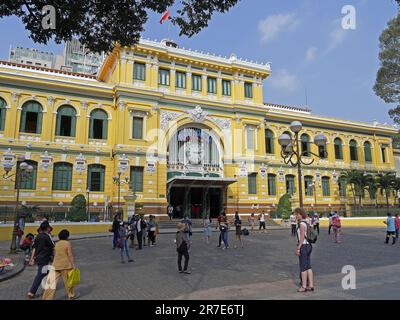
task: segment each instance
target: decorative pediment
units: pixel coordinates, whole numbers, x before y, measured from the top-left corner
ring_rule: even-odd
[[[195,109],[186,112],[188,113],[190,118],[195,122],[201,123],[205,121],[209,113],[201,108],[199,105],[195,107]]]

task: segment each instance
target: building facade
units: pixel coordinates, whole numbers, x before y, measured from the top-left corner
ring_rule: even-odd
[[[82,194],[89,199],[91,208],[105,208],[126,204],[126,212],[133,213],[132,202],[145,213],[166,215],[168,203],[179,209],[177,215],[188,214],[194,216],[209,214],[215,217],[220,211],[248,213],[268,209],[274,211],[281,196],[286,193],[292,194],[294,206],[298,197],[297,170],[283,163],[278,142],[279,135],[287,131],[291,122],[297,120],[302,121],[301,144],[304,152],[320,153],[321,159],[309,154],[309,159],[315,160],[312,165],[303,167],[302,183],[305,207],[320,210],[342,209],[352,204],[353,198],[338,177],[343,170],[358,169],[369,173],[395,171],[391,137],[398,131],[390,126],[349,121],[313,115],[308,109],[263,103],[263,82],[271,73],[270,65],[245,61],[233,55],[227,58],[185,49],[163,42],[143,40],[133,48],[116,48],[106,58],[97,76],[0,62],[0,153],[3,162],[15,163],[20,155],[34,167],[34,173],[29,180],[21,183],[21,201],[41,207],[68,206],[75,195]],[[15,182],[2,179],[0,183],[0,206],[12,206],[15,202]],[[328,139],[325,152],[312,143],[315,136],[322,132]],[[126,183],[119,188],[113,181],[118,174]],[[366,204],[376,201],[367,197]]]

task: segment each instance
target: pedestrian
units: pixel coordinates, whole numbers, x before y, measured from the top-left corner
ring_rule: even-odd
[[[328,233],[330,236],[331,232],[332,224],[332,220],[334,213],[335,212],[331,212],[330,214],[329,212],[329,222]]]
[[[239,241],[242,249],[243,247],[243,242],[241,237],[242,233],[242,232],[241,228],[242,224],[240,217],[237,211],[235,213],[234,222],[236,234],[236,237],[234,247],[236,250],[237,246],[236,244],[238,240]]]
[[[262,228],[264,233],[266,232],[265,218],[265,214],[263,210],[259,216],[259,230],[260,232]]]
[[[335,243],[341,243],[341,223],[340,216],[339,216],[336,211],[332,217],[332,218],[333,238]]]
[[[290,216],[291,231],[291,235],[294,236],[296,235],[296,229],[297,223],[296,216],[293,211],[292,214]]]
[[[111,231],[113,234],[113,250],[117,247],[118,235],[120,223],[120,220],[118,215],[117,213],[114,217],[113,222],[111,229]]]
[[[155,245],[156,243],[155,239],[156,225],[155,216],[151,215],[150,215],[150,219],[148,223],[148,230],[149,246],[151,247]]]
[[[142,238],[143,246],[146,246],[146,240],[147,238],[147,243],[149,243],[148,230],[149,232],[148,223],[148,222],[144,214],[141,214],[142,222],[142,230],[143,230],[142,234]]]
[[[36,293],[42,281],[46,276],[48,272],[47,267],[53,259],[54,253],[54,244],[50,237],[49,233],[52,229],[47,221],[42,222],[39,228],[39,233],[36,237],[33,246],[32,254],[29,263],[30,266],[37,265],[37,273],[35,277],[32,285],[28,293],[28,298],[32,299],[37,297]]]
[[[24,236],[25,224],[26,215],[25,213],[21,213],[20,212],[17,226],[17,238],[16,242],[17,250],[20,250],[20,246],[22,239],[23,234]]]
[[[249,221],[249,225],[251,229],[252,234],[254,232],[255,220],[254,212],[252,212],[248,220]]]
[[[399,238],[400,224],[400,218],[398,214],[396,212],[395,217],[395,224],[396,240],[400,239]]]
[[[169,205],[167,209],[169,218],[170,222],[171,221],[173,217],[174,207],[171,205]]]
[[[207,245],[210,241],[210,240],[212,233],[212,220],[208,214],[203,221],[204,232]]]
[[[222,248],[224,250],[229,248],[228,238],[229,226],[229,222],[226,216],[225,212],[223,212],[223,215],[222,220],[219,225],[220,227],[221,235],[224,245]]]
[[[144,218],[143,215],[141,215],[136,217],[135,226],[137,236],[138,246],[137,250],[142,250],[143,240],[143,234],[146,234],[147,223],[145,222],[143,218]]]
[[[32,233],[28,233],[24,238],[21,243],[20,245],[20,249],[25,252],[25,261],[27,261],[29,262],[31,256],[33,243],[35,238],[33,234]]]
[[[312,215],[312,222],[311,220],[314,230],[318,230],[317,231],[318,236],[320,234],[319,223],[320,225],[319,219],[319,215],[317,213],[314,213],[313,217]]]
[[[130,243],[129,247],[132,248],[136,247],[135,246],[135,236],[136,232],[135,223],[135,218],[136,217],[132,216],[129,222],[130,239]]]
[[[72,252],[72,248],[69,239],[70,234],[68,230],[64,229],[59,232],[58,236],[59,240],[56,244],[54,250],[54,259],[52,265],[51,271],[50,271],[46,281],[46,289],[43,294],[43,300],[54,300],[54,298],[59,278],[62,277],[67,294],[69,300],[76,299],[79,297],[79,293],[74,292],[74,288],[68,286],[68,273],[74,269],[75,269],[75,260]]]
[[[217,224],[216,229],[220,230],[219,239],[219,241],[217,247],[219,248],[221,247],[222,239],[222,232],[220,227],[221,225],[222,220],[223,222],[224,217],[223,212],[221,212],[217,219]]]
[[[124,256],[124,252],[126,255],[129,263],[135,261],[130,257],[128,245],[128,240],[130,236],[130,233],[129,226],[128,222],[121,222],[120,225],[119,229],[118,246],[120,249],[121,263],[125,263]]]
[[[190,245],[190,238],[192,235],[192,222],[186,214],[181,222],[185,224],[185,228],[184,232],[185,240],[188,241],[189,247]]]
[[[299,257],[299,262],[301,278],[301,285],[297,292],[315,291],[314,290],[313,273],[311,265],[311,259],[312,245],[308,242],[306,237],[307,233],[307,228],[311,226],[306,223],[307,215],[303,208],[296,208],[294,211],[298,224],[296,229],[297,239],[296,255]]]
[[[392,237],[392,245],[394,245],[396,241],[395,231],[396,231],[395,223],[395,219],[394,218],[390,212],[388,212],[387,215],[387,220],[382,222],[387,225],[386,239],[385,242],[387,245],[389,242],[390,237]]]
[[[180,222],[177,226],[176,241],[175,239],[178,256],[178,272],[180,273],[184,273],[188,274],[192,273],[188,270],[189,258],[189,245],[184,236],[185,224]],[[182,256],[185,258],[183,270],[182,267]]]

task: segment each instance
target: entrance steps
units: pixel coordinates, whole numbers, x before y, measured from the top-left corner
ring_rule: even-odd
[[[171,220],[160,220],[158,221],[158,225],[160,229],[171,229],[175,228],[176,229],[178,223],[182,221],[182,219],[173,219]],[[203,219],[191,219],[192,223],[192,228],[203,228]],[[266,222],[266,226],[280,226],[276,222],[271,219],[267,219]],[[249,224],[247,220],[246,218],[246,220],[242,220],[242,227],[247,228],[249,228]],[[213,219],[212,220],[212,224],[214,228],[217,226],[217,219],[215,218]],[[258,221],[256,221],[255,226],[255,228],[258,228]]]

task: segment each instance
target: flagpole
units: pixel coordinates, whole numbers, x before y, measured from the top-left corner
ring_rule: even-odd
[[[169,19],[168,23],[169,21],[168,26],[168,38],[171,42],[172,40],[170,36],[170,30],[171,22],[169,18],[168,21]]]

